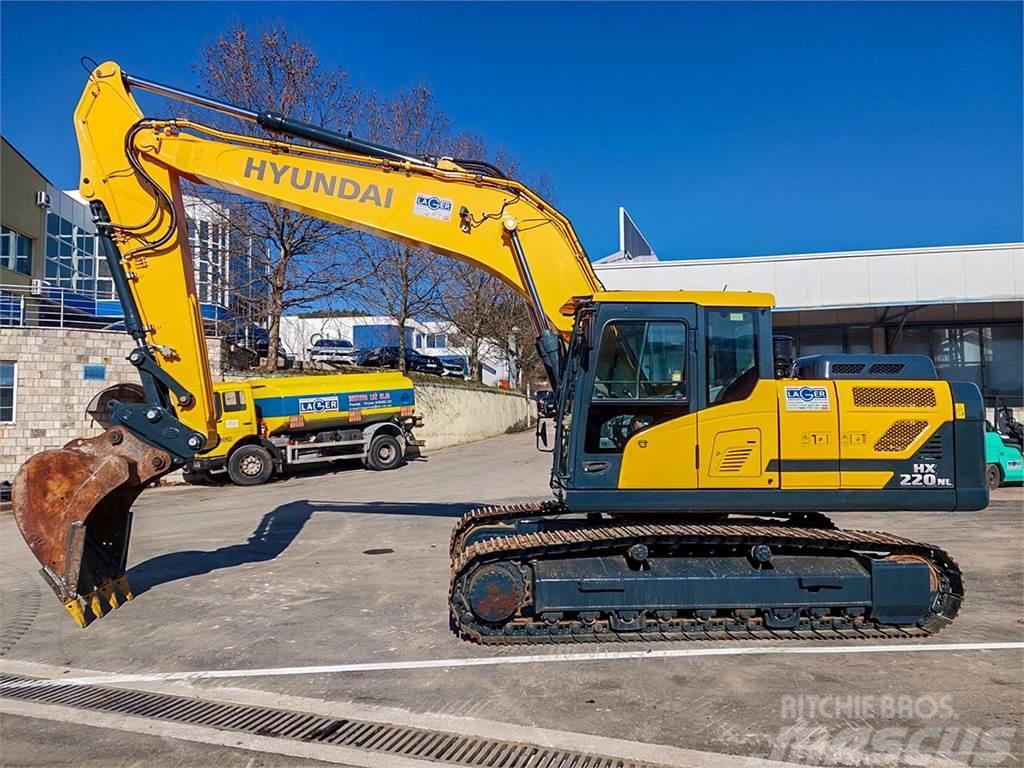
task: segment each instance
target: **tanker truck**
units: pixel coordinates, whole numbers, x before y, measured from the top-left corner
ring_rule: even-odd
[[[415,396],[412,380],[397,372],[359,374],[258,378],[218,383],[213,386],[219,444],[211,451],[197,455],[185,466],[185,481],[195,484],[205,483],[225,474],[237,485],[259,485],[291,467],[314,463],[341,460],[360,460],[368,469],[382,471],[400,467],[410,447],[423,445],[411,433],[419,423],[415,414]]]

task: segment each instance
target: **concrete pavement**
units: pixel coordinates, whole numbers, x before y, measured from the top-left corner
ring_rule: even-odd
[[[479,648],[454,638],[447,627],[447,536],[456,517],[476,505],[546,498],[550,456],[535,452],[531,435],[512,435],[443,451],[389,474],[342,467],[325,474],[306,474],[258,488],[217,487],[157,489],[145,492],[136,507],[129,576],[140,597],[84,631],[76,629],[42,583],[9,515],[0,518],[0,623],[8,660],[81,670],[138,674],[561,653],[566,649]],[[939,753],[959,764],[1021,764],[1022,652],[951,649],[926,653],[779,655],[617,659],[550,664],[314,673],[191,682],[214,697],[226,685],[259,693],[499,724],[546,728],[690,750],[818,764],[861,764],[866,754],[885,764],[911,764]],[[959,561],[966,575],[967,601],[955,624],[925,644],[1024,641],[1022,489],[1003,489],[983,513],[853,513],[835,516],[842,527],[883,529],[943,546]],[[5,716],[2,757],[5,765],[59,764],[60,753],[39,744],[80,730],[65,724]],[[149,765],[188,764],[187,756],[201,753],[205,764],[236,765],[247,754],[170,741],[121,735],[107,765],[129,765],[136,754],[150,755]],[[581,651],[624,649],[618,646],[588,646]]]

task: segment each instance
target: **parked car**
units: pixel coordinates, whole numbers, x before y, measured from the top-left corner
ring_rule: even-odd
[[[309,361],[314,364],[343,365],[356,365],[359,351],[355,349],[351,341],[341,339],[321,338],[314,341],[313,346],[308,349]]]
[[[269,343],[269,333],[266,329],[254,324],[233,327],[224,337],[227,342],[252,351],[260,356],[265,357],[268,351]]]
[[[367,367],[397,367],[399,354],[398,346],[383,346],[367,350],[361,353],[358,364]],[[424,355],[407,348],[405,354],[406,370],[414,372],[426,373],[440,376],[444,375],[444,366],[438,358]]]
[[[552,390],[546,389],[538,390],[533,393],[533,397],[537,403],[538,415],[542,417],[553,417],[557,415],[557,402]]]
[[[444,376],[456,377],[466,379],[467,377],[463,358],[457,357],[438,357],[437,359],[441,362],[444,368]]]

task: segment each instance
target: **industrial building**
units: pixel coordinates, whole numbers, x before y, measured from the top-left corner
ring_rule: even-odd
[[[4,138],[0,165],[3,169],[0,244],[0,325],[22,326],[52,317],[65,327],[101,328],[121,319],[121,310],[105,260],[101,257],[89,207],[77,192],[65,192],[55,187]],[[253,314],[266,285],[260,281],[260,262],[252,254],[253,243],[241,247],[231,241],[226,212],[210,201],[186,196],[185,206],[197,288],[204,318],[212,322],[239,324],[255,319]]]
[[[56,448],[76,436],[93,434],[103,428],[102,415],[95,407],[105,393],[125,382],[136,382],[138,374],[125,359],[133,344],[123,330],[122,313],[105,260],[101,256],[89,208],[77,194],[60,191],[5,139],[0,146],[0,396],[0,484],[10,479],[21,462],[40,449]],[[230,320],[243,319],[250,306],[247,294],[227,290],[232,270],[246,267],[228,256],[227,232],[203,200],[186,200],[190,238],[196,263],[196,280],[204,316],[210,323],[210,334],[216,336]],[[223,366],[220,338],[207,339],[213,375],[219,379]]]
[[[943,379],[972,381],[979,386],[990,409],[998,402],[1018,409],[1024,406],[1024,327],[1021,320],[1024,297],[1024,243],[1010,243],[670,261],[659,259],[648,245],[640,257],[628,247],[636,234],[625,234],[619,252],[593,265],[607,289],[664,290],[735,290],[766,291],[775,294],[774,332],[795,338],[800,356],[831,352],[858,353],[920,353],[930,356]]]

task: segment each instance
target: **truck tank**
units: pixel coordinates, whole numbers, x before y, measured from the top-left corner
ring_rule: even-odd
[[[270,435],[315,429],[319,430],[370,421],[378,421],[413,415],[415,404],[413,381],[396,371],[388,372],[317,376],[285,377],[249,380],[258,416],[264,423]],[[217,385],[218,389],[227,385]]]

